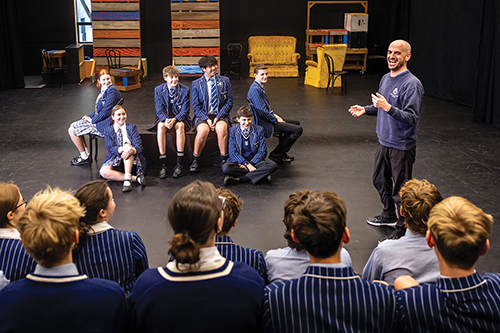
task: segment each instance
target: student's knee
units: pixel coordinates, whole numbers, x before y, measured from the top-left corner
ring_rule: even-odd
[[[103,177],[105,179],[109,179],[110,177],[111,167],[107,166],[102,166],[99,172],[102,178]]]
[[[165,133],[167,129],[165,124],[164,122],[160,122],[159,124],[158,122],[158,126],[157,128],[158,132],[163,133]]]
[[[218,136],[223,135],[227,135],[227,126],[226,122],[222,121],[221,121],[216,124],[216,132]]]
[[[185,127],[183,122],[177,122],[175,125],[176,132],[180,134],[183,134],[185,130]]]
[[[196,136],[205,138],[207,137],[209,132],[209,128],[207,124],[201,124],[196,128],[197,132]]]

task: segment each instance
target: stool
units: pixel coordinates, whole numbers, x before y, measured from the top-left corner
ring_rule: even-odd
[[[114,81],[115,80],[114,84],[118,89],[120,91],[128,91],[141,88],[140,78],[142,74],[141,69],[135,69],[121,68],[119,69],[110,69],[110,74]],[[117,81],[118,78],[121,81]]]
[[[98,140],[100,137],[96,135],[92,134],[88,134],[89,136],[89,146],[88,144],[89,150],[89,156],[90,160],[89,167],[91,167],[93,161],[92,154],[93,149],[92,148],[94,142],[95,148],[95,156],[94,158],[97,162],[98,150]]]

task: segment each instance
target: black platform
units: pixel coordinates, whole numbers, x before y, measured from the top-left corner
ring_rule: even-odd
[[[324,90],[304,85],[303,78],[270,78],[266,88],[269,99],[277,114],[301,121],[305,132],[290,152],[296,158],[292,164],[283,166],[274,174],[272,183],[259,185],[244,184],[230,187],[245,201],[239,220],[231,235],[237,243],[265,251],[286,246],[282,221],[283,205],[289,194],[300,189],[334,190],[346,201],[348,209],[348,225],[353,239],[346,247],[350,252],[355,270],[360,272],[379,238],[391,232],[391,228],[376,228],[366,224],[366,218],[380,213],[381,205],[371,179],[376,144],[375,117],[352,118],[347,110],[350,105],[371,103],[370,94],[377,91],[380,75],[361,75],[350,72],[348,94],[342,94],[336,89],[331,97]],[[87,79],[80,85],[68,84],[61,88],[28,89],[1,91],[0,131],[2,138],[0,145],[0,181],[14,181],[28,200],[47,184],[73,190],[91,180],[99,178],[98,170],[106,154],[103,140],[99,141],[98,163],[94,163],[91,168],[70,166],[70,159],[78,154],[66,133],[70,123],[93,110],[97,91]],[[436,185],[445,197],[456,195],[465,197],[498,219],[500,215],[500,131],[489,125],[472,123],[472,109],[425,97],[420,121],[414,177],[427,179]],[[164,264],[172,232],[166,220],[167,207],[172,196],[182,187],[196,179],[210,181],[216,186],[223,186],[223,175],[220,168],[209,163],[198,172],[178,179],[169,178],[161,180],[157,177],[158,167],[152,166],[147,173],[148,186],[144,189],[134,186],[133,192],[121,193],[122,183],[110,182],[117,206],[111,224],[118,228],[136,230],[146,243],[151,267]],[[140,89],[123,93],[129,122],[137,124],[142,131],[155,120],[154,87],[163,82],[159,74],[147,76]],[[477,269],[481,272],[500,271],[500,227],[494,224],[490,252],[478,262]],[[233,117],[238,107],[246,104],[246,95],[252,79],[232,80],[234,100]],[[144,142],[148,149],[156,150],[154,136],[150,135],[152,139]],[[276,144],[276,138],[267,141],[271,150]],[[181,82],[190,85],[192,79],[181,78]],[[170,164],[169,175],[174,167]]]

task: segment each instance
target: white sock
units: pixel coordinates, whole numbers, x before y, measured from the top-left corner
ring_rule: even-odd
[[[124,178],[125,180],[129,180],[129,182],[132,178],[132,175],[129,173],[125,173]]]
[[[89,154],[88,147],[85,147],[85,151],[88,155]]]
[[[80,152],[80,156],[82,157],[82,159],[86,160],[84,159],[88,159],[89,155],[87,151],[83,151],[85,152]]]

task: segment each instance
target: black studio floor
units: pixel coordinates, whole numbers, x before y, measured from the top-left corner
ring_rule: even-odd
[[[296,162],[282,167],[274,174],[272,183],[259,185],[244,184],[230,187],[245,201],[236,227],[230,234],[237,243],[264,251],[286,246],[282,221],[283,206],[289,194],[300,189],[333,190],[346,201],[348,209],[348,226],[351,232],[351,242],[345,246],[350,252],[355,270],[360,273],[378,239],[392,231],[388,228],[375,228],[366,224],[366,218],[379,214],[381,205],[371,181],[374,154],[377,142],[375,131],[376,118],[366,116],[355,119],[346,111],[351,104],[370,104],[370,93],[377,91],[380,75],[364,75],[350,72],[347,95],[336,91],[330,96],[323,90],[303,85],[303,78],[270,78],[266,90],[272,106],[279,115],[300,120],[304,128],[304,133],[291,150]],[[0,91],[0,157],[0,182],[12,181],[19,186],[25,198],[30,199],[38,191],[47,185],[74,190],[88,181],[99,178],[98,170],[106,154],[103,140],[100,139],[98,163],[94,163],[91,168],[70,166],[70,159],[78,154],[67,135],[67,128],[70,123],[93,110],[97,91],[87,78],[81,85],[72,84],[59,87]],[[465,197],[498,220],[500,216],[500,130],[486,124],[472,123],[472,109],[441,100],[425,97],[420,121],[414,177],[427,179],[436,185],[445,197],[456,195]],[[137,187],[130,193],[121,193],[121,183],[110,183],[117,206],[111,224],[118,228],[137,231],[146,244],[151,268],[162,265],[166,262],[169,241],[173,235],[166,220],[167,207],[172,196],[182,187],[196,179],[212,182],[216,186],[223,186],[223,174],[218,166],[202,168],[201,172],[176,179],[157,179],[158,168],[149,168],[147,176],[148,187],[141,189]],[[160,75],[149,75],[144,81],[141,89],[123,93],[130,122],[144,128],[153,122],[155,113],[153,95],[154,87],[162,82]],[[481,272],[500,272],[500,226],[494,225],[489,253],[478,262],[477,269]],[[246,94],[252,79],[232,80],[234,102],[233,117],[238,108],[246,103]],[[181,78],[181,82],[190,86],[191,78]],[[277,139],[270,139],[267,144],[273,149]]]

